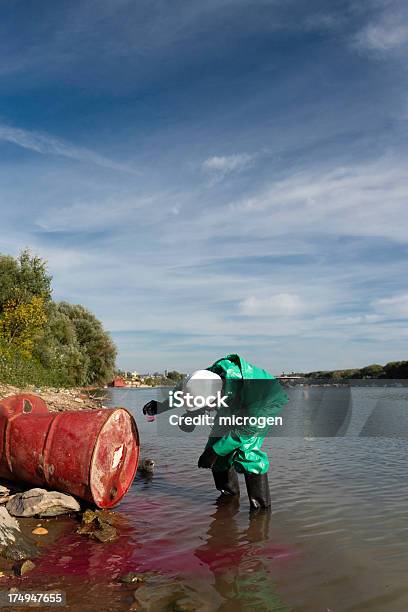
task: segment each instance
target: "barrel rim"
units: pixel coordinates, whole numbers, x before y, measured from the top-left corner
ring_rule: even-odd
[[[140,438],[135,418],[129,410],[124,407],[118,406],[112,407],[114,408],[100,409],[103,411],[105,410],[110,413],[108,417],[103,422],[100,428],[93,448],[89,466],[89,472],[88,476],[89,490],[92,499],[96,506],[100,508],[107,509],[111,508],[118,504],[121,501],[128,491],[132,484],[136,475],[140,456]],[[98,444],[99,436],[109,420],[118,411],[123,411],[130,417],[130,421],[132,432],[135,438],[136,456],[135,466],[131,478],[129,478],[129,482],[120,498],[112,500],[112,502],[101,505],[98,502],[96,498],[92,481],[92,472],[94,465]]]

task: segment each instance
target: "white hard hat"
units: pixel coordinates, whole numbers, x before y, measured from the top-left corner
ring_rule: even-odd
[[[217,374],[208,370],[197,370],[187,378],[184,384],[184,388],[183,389],[184,393],[189,393],[196,398],[199,396],[204,398],[204,405],[208,407],[208,402],[207,398],[213,397],[217,395],[217,393],[222,391],[222,378]]]

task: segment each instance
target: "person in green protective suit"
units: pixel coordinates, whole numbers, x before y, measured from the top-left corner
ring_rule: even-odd
[[[261,449],[269,428],[266,424],[267,418],[277,416],[289,399],[277,379],[266,371],[248,363],[241,357],[235,354],[231,354],[218,360],[205,370],[216,374],[222,381],[222,393],[227,399],[227,406],[222,405],[217,412],[217,417],[204,451],[198,461],[198,467],[212,470],[216,488],[225,496],[239,496],[239,486],[237,472],[244,474],[250,504],[253,509],[271,506],[267,473],[269,466],[269,461],[266,453]],[[158,409],[158,403],[152,400],[143,409],[144,414],[156,414],[169,408]],[[220,426],[221,417],[233,417],[242,425]]]
[[[228,408],[219,408],[218,417],[228,415],[256,417],[257,425],[244,425],[229,427],[227,431],[223,431],[218,424],[213,428],[205,449],[198,462],[199,467],[212,469],[216,488],[226,495],[239,495],[237,472],[244,474],[249,499],[252,508],[266,507],[270,506],[270,499],[267,472],[269,468],[268,455],[261,449],[269,427],[263,426],[261,417],[276,417],[289,399],[277,379],[263,369],[250,364],[237,354],[230,354],[216,362],[207,369],[221,376],[224,382],[222,392],[229,397]]]

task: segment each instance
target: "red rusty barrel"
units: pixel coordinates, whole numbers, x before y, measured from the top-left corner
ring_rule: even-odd
[[[130,413],[123,408],[71,411],[57,413],[49,412],[46,404],[41,398],[28,394],[21,394],[0,400],[0,477],[45,486],[75,495],[91,502],[102,508],[109,508],[118,503],[128,490],[135,476],[139,455],[139,439],[136,424]]]

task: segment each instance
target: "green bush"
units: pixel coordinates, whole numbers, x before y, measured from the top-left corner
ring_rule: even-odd
[[[0,255],[0,381],[18,386],[30,384],[41,386],[69,386],[102,385],[112,379],[115,371],[116,347],[98,319],[89,311],[81,305],[72,305],[66,302],[55,303],[51,299],[51,279],[44,261],[24,250],[18,258]],[[41,308],[33,309],[38,304]]]
[[[37,359],[24,357],[18,350],[9,347],[0,341],[0,382],[18,387],[23,388],[29,385],[34,385],[40,387],[66,387],[71,385],[63,370],[45,368]]]
[[[363,378],[379,378],[384,376],[384,368],[382,365],[376,364],[371,364],[361,369],[361,374]]]

